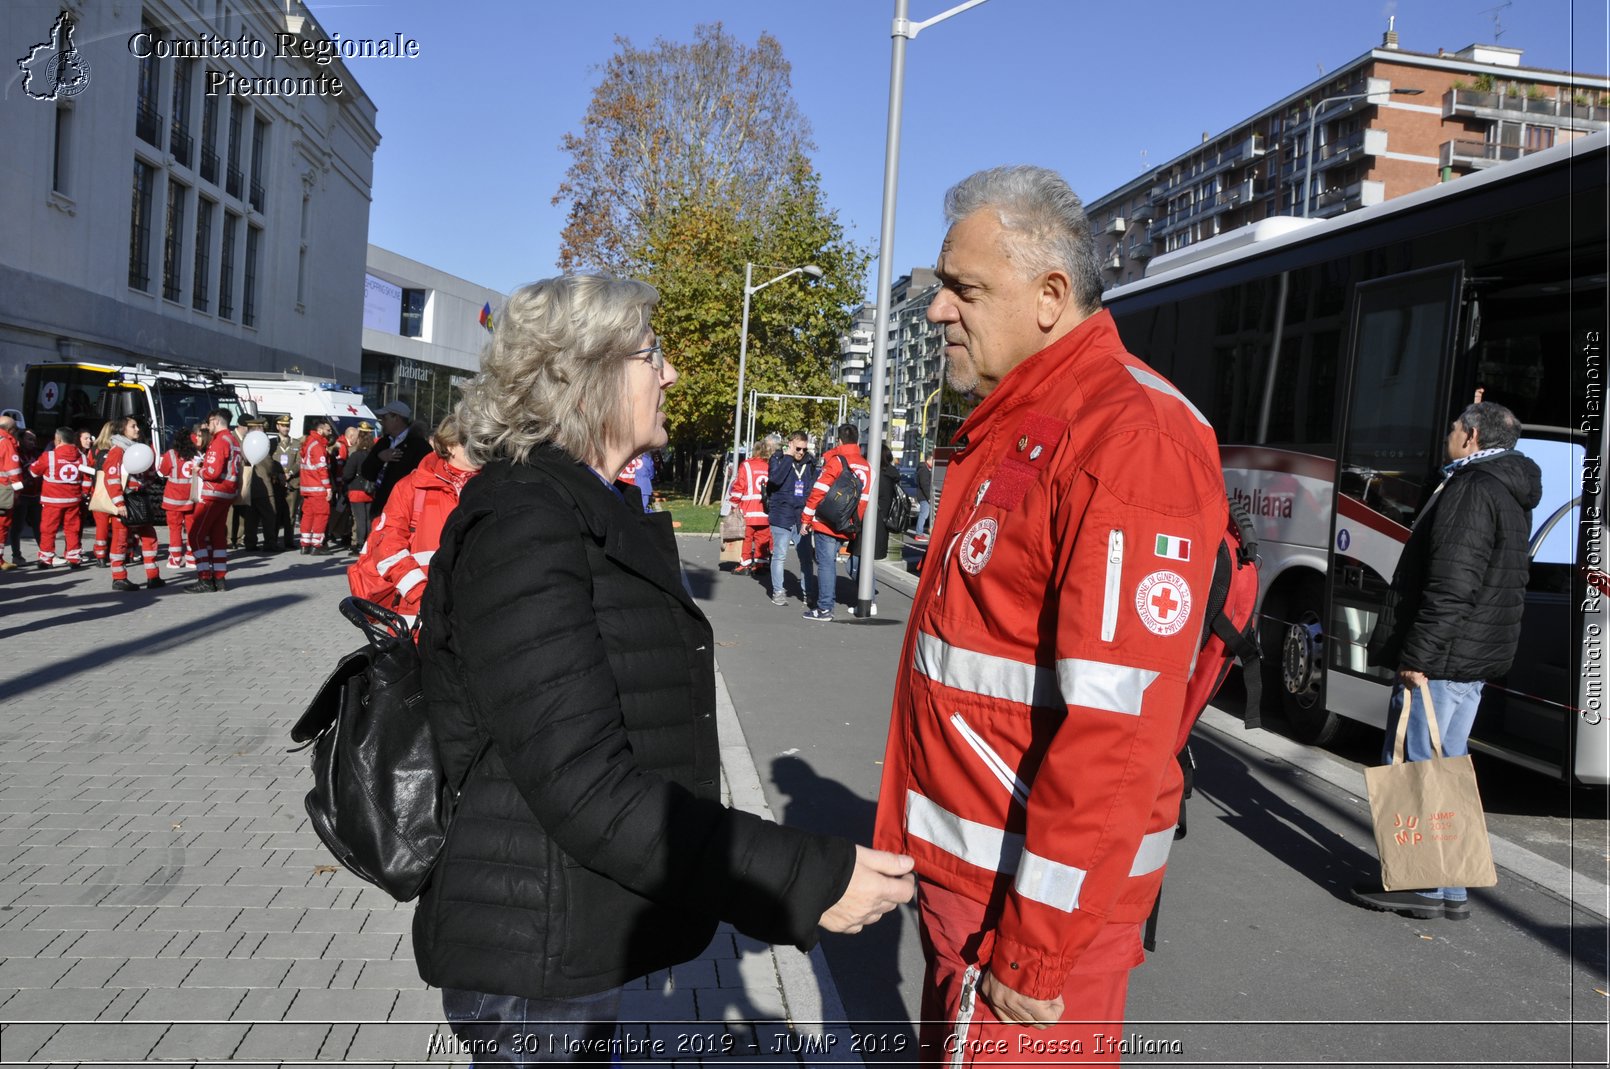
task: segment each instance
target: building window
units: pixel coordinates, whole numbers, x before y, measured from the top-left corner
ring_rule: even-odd
[[[150,217],[155,176],[153,168],[137,160],[134,165],[131,220],[131,237],[129,267],[129,287],[143,291],[147,290],[149,283],[148,262],[150,242]]]
[[[72,126],[72,107],[64,102],[57,105],[54,121],[54,138],[52,162],[52,191],[64,195],[70,194],[70,142]]]
[[[138,137],[154,147],[161,148],[161,132],[162,118],[157,109],[160,75],[159,61],[153,48],[148,55],[138,61],[137,80],[136,132]],[[155,40],[159,32],[150,23],[143,23],[141,28]]]
[[[214,202],[203,196],[198,198],[197,224],[192,279],[192,305],[195,310],[204,312],[208,310],[210,294],[210,249],[213,219],[216,207]]]
[[[234,266],[239,216],[225,210],[220,271],[220,283],[218,301],[220,318],[226,320],[233,319],[234,303]]]
[[[264,170],[264,157],[267,138],[267,124],[260,115],[253,118],[252,153],[250,165],[250,203],[253,209],[259,213],[264,212],[265,192],[262,182]]]
[[[308,245],[311,217],[311,196],[305,192],[302,201],[300,228],[300,242],[298,259],[297,296],[297,305],[299,309],[305,307],[306,299],[306,289]]]
[[[245,107],[239,99],[231,98],[230,105],[228,127],[226,190],[231,197],[241,198],[243,194],[243,174],[241,170],[241,139],[244,120]]]
[[[201,132],[202,143],[201,148],[200,173],[203,180],[216,184],[218,180],[219,170],[219,157],[217,151],[218,98],[212,94],[203,97],[203,110]]]
[[[1525,147],[1528,152],[1534,152],[1553,147],[1555,143],[1556,128],[1545,126],[1528,125],[1525,130],[1524,141]]]
[[[165,299],[177,301],[182,293],[182,242],[184,234],[184,217],[188,188],[177,181],[169,179],[163,266],[163,295]]]
[[[399,332],[403,337],[421,337],[427,291],[422,289],[405,289],[402,294],[401,318]]]
[[[244,289],[242,305],[242,324],[249,327],[256,325],[256,285],[259,272],[258,260],[260,251],[261,228],[248,225],[245,251],[244,274]]]
[[[194,144],[190,131],[190,103],[194,62],[188,61],[177,61],[174,70],[169,148],[179,163],[188,168],[194,165],[193,153]]]

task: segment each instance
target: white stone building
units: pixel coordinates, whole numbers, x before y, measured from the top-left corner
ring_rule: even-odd
[[[297,0],[6,0],[0,27],[0,280],[0,404],[16,403],[25,364],[63,359],[126,363],[157,359],[245,371],[288,371],[352,380],[360,370],[364,269],[374,153],[379,142],[375,107],[339,55],[319,64],[296,53],[330,40]]]

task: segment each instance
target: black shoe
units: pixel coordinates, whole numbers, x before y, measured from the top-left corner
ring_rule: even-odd
[[[1469,914],[1468,902],[1454,903],[1455,909],[1452,913],[1445,909],[1444,899],[1429,897],[1412,890],[1400,891],[1386,891],[1377,883],[1358,885],[1350,889],[1350,896],[1353,901],[1369,909],[1394,912],[1418,919],[1432,919],[1457,913],[1456,919],[1466,918]]]
[[[207,593],[214,592],[218,589],[214,584],[215,581],[209,578],[198,578],[195,582],[182,588],[183,592],[194,593]]]
[[[39,560],[36,564],[36,569],[42,571],[47,571],[52,569],[53,565]]]
[[[78,570],[85,567],[85,562],[81,561],[74,562],[69,560],[68,564],[69,570]]]
[[[141,590],[140,586],[126,579],[119,579],[113,581],[111,585],[111,590],[123,592]]]
[[[167,581],[159,576],[148,579],[146,586],[150,589],[158,588],[167,585]]]
[[[321,545],[311,550],[311,555],[325,556],[333,553],[332,549],[327,545]]]
[[[310,547],[305,545],[300,547],[300,555],[310,555],[312,551]]]

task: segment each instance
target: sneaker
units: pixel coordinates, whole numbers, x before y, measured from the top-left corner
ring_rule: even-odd
[[[787,597],[782,591],[771,594],[771,603],[779,606],[786,605],[787,601]]]
[[[875,601],[870,604],[870,616],[878,616],[878,606]]]
[[[803,619],[818,622],[831,622],[833,618],[833,614],[830,610],[816,609],[807,609],[803,614]]]
[[[206,593],[215,592],[218,588],[214,585],[214,581],[210,578],[201,577],[191,584],[182,588],[182,592],[193,593]]]
[[[1433,919],[1445,915],[1445,904],[1442,898],[1425,895],[1415,891],[1384,891],[1378,883],[1354,886],[1349,894],[1353,901],[1369,909],[1394,912],[1418,919]],[[1468,903],[1461,903],[1463,916],[1469,916]]]
[[[18,566],[17,564],[4,560],[0,560],[0,571],[6,571],[15,570]]]

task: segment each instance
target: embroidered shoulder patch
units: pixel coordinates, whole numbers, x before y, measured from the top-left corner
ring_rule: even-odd
[[[1135,597],[1135,608],[1144,626],[1155,635],[1170,636],[1180,631],[1189,619],[1192,607],[1192,595],[1188,585],[1182,577],[1172,571],[1160,570],[1148,575],[1139,582]]]

